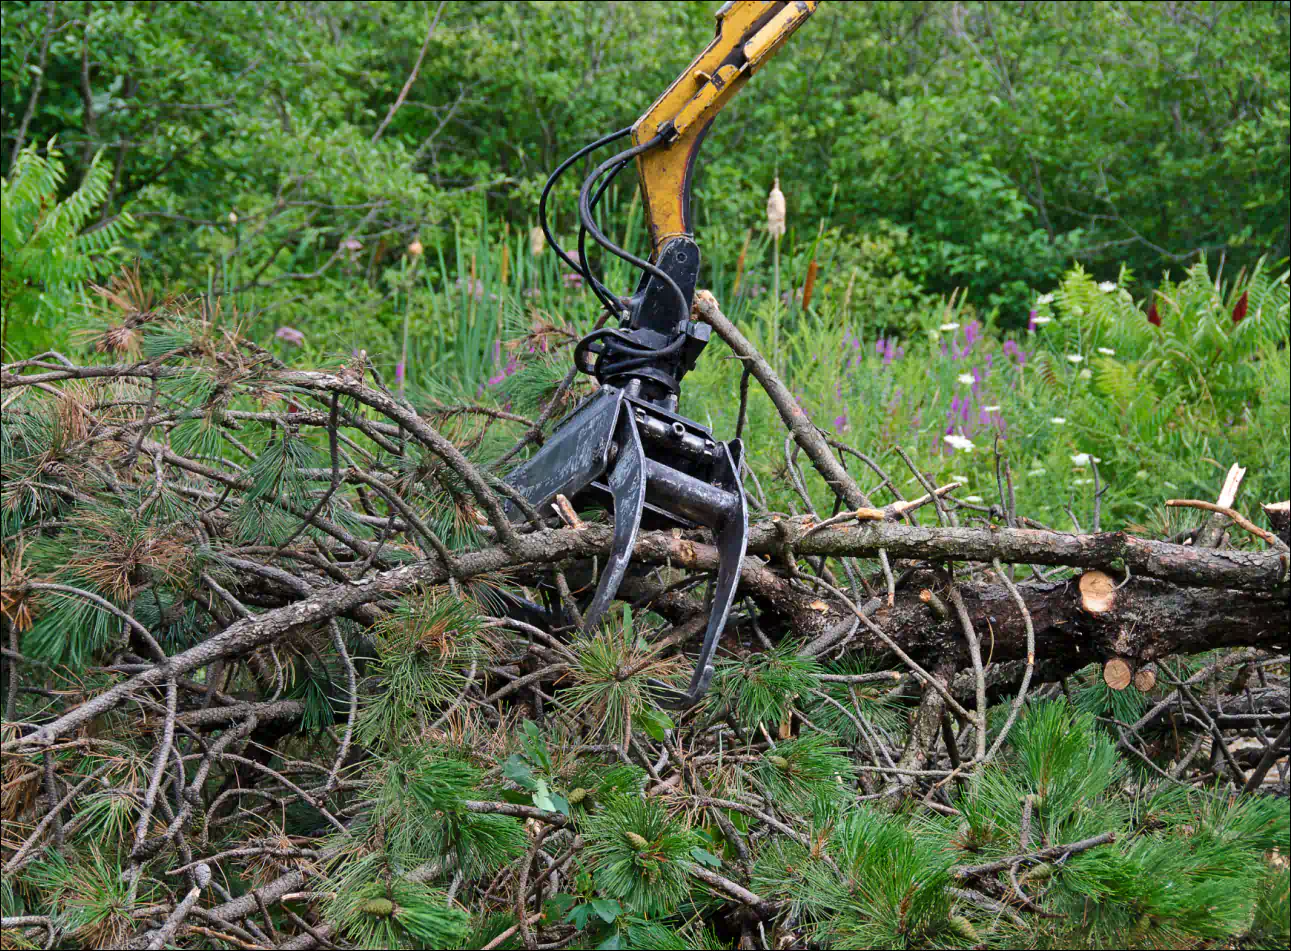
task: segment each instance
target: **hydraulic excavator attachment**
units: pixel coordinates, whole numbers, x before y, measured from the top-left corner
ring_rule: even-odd
[[[733,0],[718,10],[716,38],[634,125],[594,141],[561,164],[551,176],[540,200],[539,216],[547,238],[561,259],[583,277],[619,325],[590,332],[574,349],[576,367],[594,377],[600,386],[558,425],[541,450],[506,478],[537,511],[546,513],[558,494],[567,497],[577,510],[597,504],[614,512],[613,548],[582,621],[591,630],[603,617],[625,576],[640,527],[707,527],[713,531],[719,553],[718,572],[708,591],[709,620],[694,673],[685,692],[656,683],[668,705],[690,707],[704,695],[714,674],[712,660],[734,599],[747,540],[747,513],[740,475],[742,445],[738,439],[719,442],[707,428],[677,413],[681,382],[708,342],[710,327],[690,319],[700,260],[690,221],[691,176],[697,153],[713,117],[817,7],[818,1],[772,2]],[[650,260],[639,258],[614,245],[597,225],[592,212],[613,177],[635,159],[651,238]],[[561,248],[547,224],[546,202],[557,180],[577,159],[630,134],[633,145],[600,164],[583,183],[579,197],[580,228],[578,261]],[[587,237],[644,272],[631,298],[612,295],[586,263]],[[509,501],[507,514],[518,521],[523,514]]]

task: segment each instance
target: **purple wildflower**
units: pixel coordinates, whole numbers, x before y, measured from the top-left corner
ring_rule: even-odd
[[[976,343],[981,338],[981,322],[974,320],[969,322],[964,329],[964,346],[958,346],[958,331],[952,343],[953,359],[957,360],[962,359],[971,353]]]
[[[491,386],[496,385],[515,373],[518,369],[518,362],[514,354],[511,354],[506,365],[501,372],[489,378],[488,383]]]
[[[848,418],[846,412],[834,418],[833,423],[836,432],[841,434],[848,429]]]
[[[275,334],[276,339],[295,346],[301,346],[304,341],[304,334],[297,329],[287,326],[283,326],[278,328]]]
[[[1027,357],[1026,352],[1020,348],[1016,342],[1012,340],[1006,340],[1003,345],[1002,349],[1005,354],[1015,359],[1020,367],[1025,364]]]
[[[405,365],[403,361],[396,362],[395,371],[395,378],[397,382],[402,383],[405,377]]]
[[[896,360],[902,358],[905,353],[904,348],[898,345],[896,338],[886,339],[880,337],[876,344],[876,351],[878,355],[882,357],[883,366],[888,366]]]

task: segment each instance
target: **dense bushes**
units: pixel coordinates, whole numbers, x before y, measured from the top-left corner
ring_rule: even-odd
[[[18,145],[62,137],[75,187],[101,147],[112,179],[92,218],[103,223],[128,210],[139,220],[132,238],[154,276],[186,288],[237,289],[244,310],[270,310],[294,325],[307,313],[346,310],[393,323],[391,264],[415,235],[456,263],[451,221],[490,217],[527,231],[540,182],[562,156],[638,115],[711,35],[713,4],[471,3],[428,9],[419,4],[149,6],[97,3],[78,8],[6,1],[3,6],[3,162],[10,174]],[[716,122],[699,168],[697,208],[705,248],[743,240],[777,171],[789,200],[791,240],[809,246],[821,221],[848,234],[880,233],[884,218],[907,234],[894,251],[895,268],[935,294],[965,287],[984,313],[999,307],[1003,326],[1023,326],[1033,291],[1047,288],[1075,258],[1100,280],[1114,278],[1122,261],[1151,286],[1163,270],[1193,265],[1201,251],[1236,268],[1288,252],[1288,9],[1285,4],[876,4],[829,4]],[[431,21],[438,20],[407,99],[387,125],[381,125],[417,58]]]

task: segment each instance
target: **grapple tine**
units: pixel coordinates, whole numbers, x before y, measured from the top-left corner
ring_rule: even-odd
[[[713,659],[737,590],[748,534],[747,509],[739,474],[742,444],[738,439],[723,445],[716,481],[736,496],[735,505],[715,527],[719,559],[716,582],[710,587],[709,604],[709,621],[691,681],[684,693],[655,682],[663,694],[663,704],[677,709],[693,706],[706,693],[714,674]]]
[[[646,471],[644,451],[632,412],[623,412],[620,417],[617,442],[618,452],[609,483],[613,499],[614,530],[613,547],[601,576],[593,601],[584,614],[583,630],[593,630],[610,605],[625,574],[640,527],[646,492]]]

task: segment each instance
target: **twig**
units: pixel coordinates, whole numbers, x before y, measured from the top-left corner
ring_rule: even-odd
[[[1268,772],[1280,757],[1287,754],[1288,739],[1291,734],[1291,722],[1287,723],[1269,746],[1254,769],[1247,778],[1243,791],[1250,794],[1259,788]]]
[[[1102,845],[1114,843],[1117,837],[1115,832],[1109,831],[1074,843],[1053,846],[1035,851],[1017,855],[974,866],[962,866],[951,869],[951,876],[958,880],[964,880],[997,873],[1024,861],[1041,862],[1077,854]]]
[[[1245,530],[1257,536],[1275,548],[1285,552],[1291,551],[1290,547],[1277,536],[1256,525],[1240,513],[1231,508],[1200,500],[1168,499],[1165,504],[1172,507],[1190,507],[1218,513],[1228,517]]]
[[[397,97],[371,138],[371,143],[376,143],[403,103],[411,87],[417,76],[427,51],[430,42],[445,4],[445,0],[441,0],[428,29],[427,33],[411,71]]]
[[[187,894],[167,919],[148,946],[149,951],[161,951],[169,942],[194,906],[212,876],[208,865],[202,863],[196,866],[196,877],[197,883]]]

